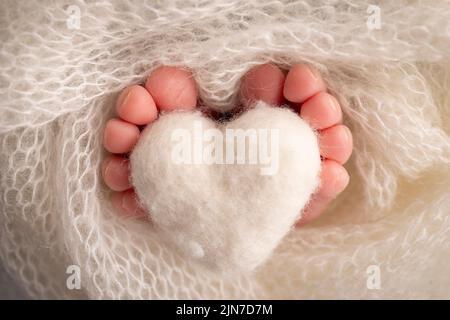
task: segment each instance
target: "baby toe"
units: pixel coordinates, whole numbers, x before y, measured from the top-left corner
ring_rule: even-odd
[[[306,101],[301,107],[300,116],[305,120],[314,128],[320,130],[334,126],[342,121],[342,111],[340,106],[337,100],[331,95],[325,92],[321,92]]]
[[[111,155],[104,160],[102,164],[102,176],[105,183],[109,188],[115,191],[124,191],[132,187],[129,179],[130,173],[130,167],[129,160],[123,157],[115,155]]]
[[[145,86],[155,102],[159,110],[164,111],[171,111],[176,109],[191,110],[196,107],[198,95],[198,91],[196,83],[190,71],[183,68],[167,66],[162,66],[153,71],[147,80]]]
[[[241,101],[244,106],[248,107],[256,101],[263,101],[268,104],[273,105],[278,105],[282,104],[284,100],[283,93],[283,89],[285,80],[285,76],[281,69],[272,64],[265,64],[255,67],[246,73],[242,80],[240,89]]]
[[[351,132],[347,126],[341,125],[337,125],[330,128],[324,130],[320,132],[319,136],[319,140],[320,152],[324,158],[331,159],[343,164],[348,160],[351,155],[353,146],[353,141]]]
[[[134,85],[124,90],[120,95],[117,101],[116,108],[117,114],[125,121],[138,125],[144,125],[154,121],[157,117],[157,111],[155,103],[153,99],[147,90],[141,86],[138,85]]]
[[[122,192],[118,192],[113,194],[111,200],[114,207],[122,214],[127,217],[140,218],[147,216],[145,210],[141,207],[139,203],[136,195],[133,189],[130,189]]]
[[[330,203],[333,200],[347,187],[350,178],[348,173],[342,165],[332,160],[324,160],[322,164],[321,178],[321,183],[318,190],[309,204],[305,209],[297,225],[303,225],[317,218],[326,208]]]
[[[287,74],[284,86],[284,97],[288,100],[295,103],[301,103],[320,92],[325,90],[326,86],[322,78],[318,72],[312,68],[304,64],[298,64],[293,66]]]
[[[107,123],[104,131],[103,142],[105,149],[112,153],[125,153],[130,152],[138,140],[140,132],[137,126],[133,124],[117,119],[110,119]]]

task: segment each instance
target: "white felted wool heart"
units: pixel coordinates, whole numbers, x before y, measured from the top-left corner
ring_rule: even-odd
[[[156,229],[164,239],[175,245],[183,254],[210,267],[225,271],[236,270],[252,270],[268,258],[273,250],[293,225],[319,183],[320,157],[316,134],[298,115],[286,108],[272,107],[259,102],[256,106],[240,115],[237,119],[221,125],[198,112],[174,112],[161,115],[159,119],[145,129],[131,156],[131,168],[132,182],[142,205],[147,209]]]

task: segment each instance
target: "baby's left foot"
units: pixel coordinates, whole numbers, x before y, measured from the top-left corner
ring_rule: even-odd
[[[148,77],[145,86],[134,85],[127,88],[120,94],[116,104],[117,118],[112,119],[107,122],[104,133],[103,144],[106,150],[113,154],[106,158],[102,165],[102,174],[105,184],[114,191],[112,198],[112,203],[123,215],[134,217],[142,217],[148,215],[140,205],[130,180],[130,162],[127,155],[131,152],[138,141],[143,127],[155,121],[160,111],[167,112],[181,109],[188,110],[194,110],[197,104],[198,94],[196,84],[190,72],[183,68],[163,66],[158,68]]]

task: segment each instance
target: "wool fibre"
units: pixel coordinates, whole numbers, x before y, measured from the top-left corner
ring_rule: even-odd
[[[167,239],[189,258],[196,260],[208,267],[228,272],[235,270],[251,271],[269,257],[272,251],[293,225],[319,183],[320,155],[315,133],[300,117],[288,108],[271,107],[261,102],[253,108],[245,112],[232,121],[219,125],[220,132],[216,123],[199,112],[174,112],[162,115],[159,119],[145,129],[131,156],[132,181],[139,198],[162,238]],[[190,157],[178,159],[173,151],[183,141],[173,138],[180,132]],[[222,133],[220,140],[202,137],[213,132]],[[232,151],[232,161],[225,161],[227,148]],[[224,155],[210,160],[205,155]],[[194,148],[194,139],[201,144],[201,148]],[[224,131],[231,133],[228,137]]]

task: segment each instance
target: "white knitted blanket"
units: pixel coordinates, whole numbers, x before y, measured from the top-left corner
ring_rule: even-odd
[[[38,298],[409,298],[450,297],[450,126],[450,3],[442,1],[277,0],[83,1],[72,0],[46,1],[0,1],[0,258],[4,275],[23,289],[27,296]],[[161,64],[186,65],[194,71],[203,104],[223,111],[235,106],[240,78],[251,67],[269,60],[283,67],[300,62],[310,63],[321,71],[330,89],[342,103],[346,123],[354,133],[355,150],[348,166],[351,177],[351,185],[318,222],[291,232],[269,261],[252,274],[245,273],[232,278],[200,270],[161,243],[147,223],[120,218],[111,208],[108,191],[99,177],[99,166],[105,155],[101,145],[101,136],[106,119],[112,116],[114,101],[119,91],[130,84],[142,82],[152,69]],[[80,290],[67,284],[72,270],[78,270],[81,281]],[[3,286],[0,291],[7,294],[10,287]]]

